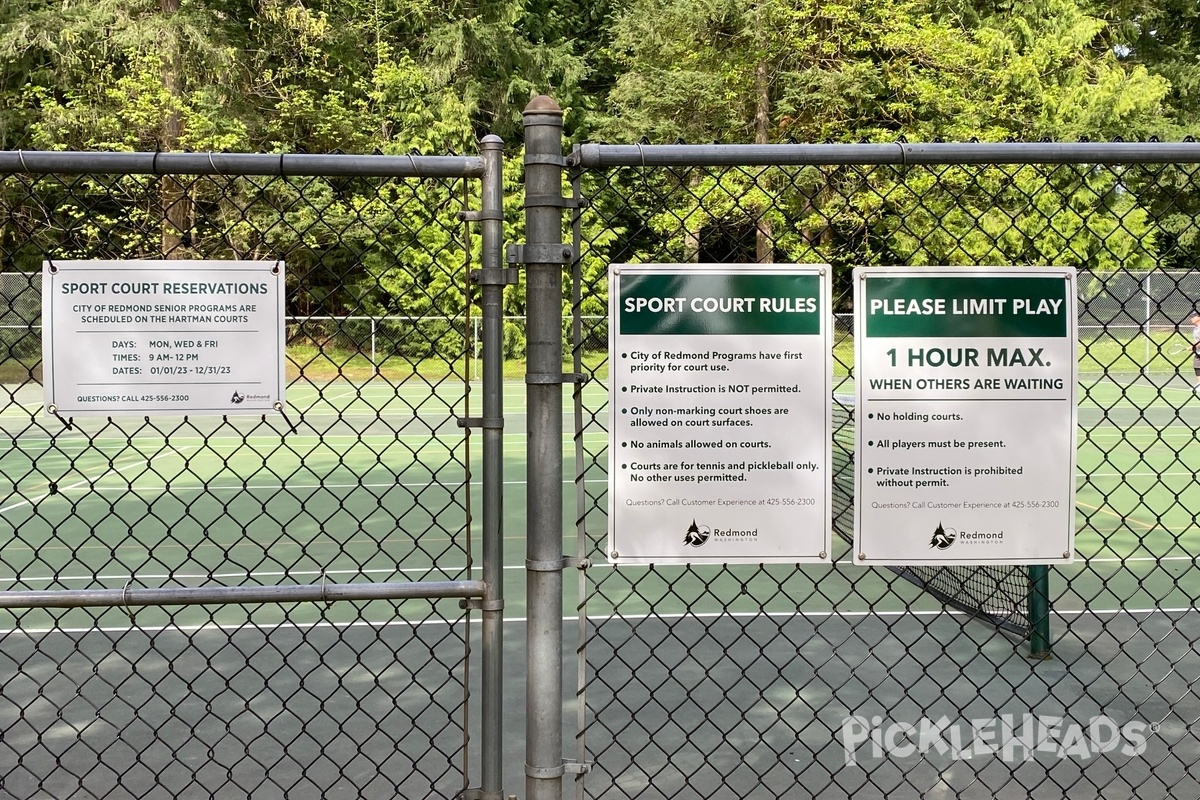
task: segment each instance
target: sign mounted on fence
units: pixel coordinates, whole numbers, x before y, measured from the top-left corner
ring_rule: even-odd
[[[1060,268],[957,268],[860,268],[855,270],[856,464],[855,563],[869,565],[1050,564],[1073,560],[1077,408],[1077,323],[1075,270]]]
[[[830,480],[831,360],[830,268],[823,265],[613,265],[610,272],[610,309],[609,559],[614,563],[828,562],[831,522]]]
[[[254,414],[283,409],[285,395],[284,356],[284,263],[273,261],[178,261],[56,261],[43,264],[43,321],[44,391],[47,414],[59,416],[170,413]]]

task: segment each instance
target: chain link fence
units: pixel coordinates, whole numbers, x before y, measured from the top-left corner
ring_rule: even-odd
[[[501,724],[503,407],[502,356],[527,359],[527,445],[507,460],[528,460],[526,596],[509,608],[511,628],[525,623],[526,699],[526,797],[661,797],[1193,797],[1200,794],[1200,617],[1195,612],[1200,404],[1193,389],[1189,318],[1197,299],[1196,148],[1164,145],[716,147],[583,145],[571,159],[574,199],[558,200],[561,113],[536,100],[527,111],[527,243],[510,260],[526,264],[527,319],[504,315],[498,142],[485,157],[233,157],[189,154],[0,154],[0,319],[4,499],[1,508],[0,788],[11,797],[436,797],[491,800],[504,796],[500,749],[517,739]],[[850,269],[869,264],[1057,264],[1082,270],[1076,563],[1049,571],[1050,658],[1032,658],[1029,575],[1009,568],[867,569],[851,565],[854,353]],[[609,566],[606,561],[608,264],[829,262],[835,269],[835,562],[829,566]],[[47,418],[42,407],[38,272],[46,259],[280,259],[288,264],[287,407],[280,415]],[[562,247],[552,240],[565,209],[574,243],[568,319],[562,319]],[[560,622],[573,616],[579,635],[573,685],[564,687]],[[558,741],[562,710],[576,712],[567,760]],[[563,569],[578,568],[578,598],[563,599]],[[561,559],[562,520],[576,532],[574,556]],[[575,462],[560,469],[564,436]]]
[[[480,265],[480,241],[463,217],[481,204],[479,157],[314,157],[24,153],[0,175],[0,287],[5,303],[0,319],[4,496],[0,508],[0,637],[0,794],[10,798],[191,797],[458,797],[480,781],[480,720],[498,712],[480,708],[480,601],[499,588],[480,581],[479,453],[462,422],[479,412],[472,388],[473,354],[466,344],[480,297],[468,274]],[[281,259],[287,264],[287,408],[279,414],[256,416],[153,415],[57,419],[44,414],[41,385],[40,275],[43,260],[166,259]],[[373,330],[358,323],[394,308],[404,302],[407,320]],[[374,333],[387,375],[361,354]],[[482,647],[484,670],[498,667],[492,643]]]
[[[576,368],[601,388],[575,392],[576,555],[587,564],[579,583],[578,727],[572,758],[587,765],[569,791],[580,798],[1001,797],[1192,797],[1200,793],[1200,618],[1196,606],[1199,491],[1194,483],[1200,403],[1193,392],[1191,315],[1199,299],[1196,151],[1175,155],[1165,146],[1039,145],[791,146],[584,145],[572,155],[573,235],[578,251],[572,299],[579,314]],[[854,437],[851,268],[861,265],[1059,265],[1080,269],[1080,376],[1076,562],[1050,571],[1050,658],[1030,658],[1030,580],[1024,568],[857,568],[851,562]],[[835,560],[831,566],[607,566],[604,550],[607,524],[607,364],[586,358],[587,344],[607,327],[586,320],[607,299],[609,263],[757,263],[829,263],[835,269]]]

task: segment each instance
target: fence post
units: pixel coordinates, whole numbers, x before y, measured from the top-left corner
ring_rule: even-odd
[[[483,347],[483,424],[482,428],[483,464],[482,577],[486,588],[482,606],[481,751],[481,787],[483,800],[500,800],[503,796],[502,658],[503,648],[503,432],[503,281],[483,279],[481,291]],[[481,190],[482,274],[503,275],[503,140],[490,134],[481,141],[484,163]]]
[[[564,263],[562,233],[562,110],[553,99],[539,95],[524,109],[526,242],[521,259],[526,265],[527,309],[527,537],[526,800],[562,800],[564,766],[562,733],[563,549],[563,302],[562,271]]]

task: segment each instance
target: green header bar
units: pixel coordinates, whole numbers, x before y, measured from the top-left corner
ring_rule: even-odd
[[[994,276],[965,275],[961,277],[936,276],[867,277],[864,289],[866,308],[855,311],[866,316],[866,332],[869,337],[973,337],[996,338],[1035,337],[1064,338],[1074,320],[1067,319],[1071,310],[1068,293],[1073,285],[1062,276]]]
[[[690,274],[686,273],[622,274],[619,279],[620,295],[619,322],[621,335],[729,335],[820,335],[823,312],[819,276],[812,274],[781,274]]]

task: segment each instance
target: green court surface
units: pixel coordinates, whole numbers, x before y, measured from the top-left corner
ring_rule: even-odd
[[[237,418],[126,417],[78,419],[70,426],[42,415],[37,386],[21,389],[0,416],[3,476],[12,487],[0,507],[5,536],[0,544],[0,585],[21,590],[459,579],[478,576],[482,437],[463,434],[454,417],[480,415],[481,387],[446,380],[439,382],[297,385],[289,391],[287,416]],[[1200,401],[1184,377],[1117,380],[1084,376],[1080,387],[1076,563],[1051,570],[1052,601],[1056,612],[1114,613],[1191,605],[1177,577],[1194,566],[1200,534],[1192,508],[1200,508],[1200,450],[1190,446],[1200,425]],[[585,610],[589,616],[661,614],[937,612],[940,604],[885,570],[865,570],[846,565],[758,568],[748,582],[742,572],[716,567],[622,567],[621,592],[612,594],[600,552],[605,534],[607,397],[601,385],[584,388],[585,500],[589,581],[599,586]],[[525,444],[523,383],[505,384],[504,513],[506,619],[524,618]],[[564,393],[564,541],[567,554],[576,554],[574,408],[569,390]],[[247,620],[240,608],[139,609],[137,624],[190,626]],[[26,628],[130,624],[124,609],[16,613]],[[264,604],[248,615],[256,625],[306,619],[304,606],[283,609]],[[395,617],[395,605],[380,602],[377,608],[346,608],[346,619],[384,622]],[[399,606],[407,622],[430,619],[429,602],[412,600]],[[564,616],[579,614],[573,576],[567,577]],[[440,616],[455,617],[457,600],[439,601]],[[337,618],[337,609],[313,609],[311,617]],[[847,559],[843,543],[835,537],[836,559]]]

